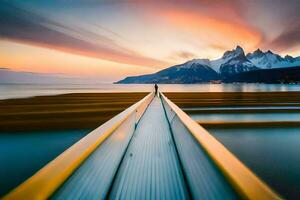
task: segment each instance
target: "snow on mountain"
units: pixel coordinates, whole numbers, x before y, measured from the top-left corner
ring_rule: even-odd
[[[236,49],[230,50],[232,51],[227,51],[224,53],[222,58],[224,59],[228,59],[226,60],[230,59],[240,56],[244,56],[244,50],[239,46],[237,46]]]
[[[237,46],[236,49],[231,50],[233,51],[226,51],[222,57],[218,59],[214,60],[204,59],[195,59],[188,61],[185,63],[178,65],[178,67],[183,68],[188,68],[194,64],[203,65],[209,66],[210,67],[217,72],[219,72],[220,66],[225,63],[231,59],[236,57],[240,55],[240,54],[244,54],[244,53],[243,49],[239,46]]]
[[[180,83],[184,84],[193,83],[202,83],[209,82],[213,80],[219,80],[220,78],[218,73],[214,71],[211,67],[206,64],[208,64],[208,60],[195,59],[182,64],[173,66],[153,74],[142,75],[140,76],[127,77],[124,79],[117,82],[118,83],[175,83]]]
[[[220,66],[223,64],[236,57],[238,57],[242,55],[244,55],[244,53],[243,49],[239,46],[237,46],[236,49],[234,49],[230,51],[226,51],[221,58],[218,58],[220,59],[210,61],[210,65],[215,71],[220,72]]]
[[[244,50],[239,46],[236,47],[236,48],[230,51],[226,51],[221,58],[215,60],[203,59],[196,59],[186,62],[187,66],[186,67],[190,66],[192,63],[196,63],[205,65],[209,66],[217,72],[220,73],[220,67],[232,59],[235,59],[236,57],[240,57],[240,58],[244,56],[256,67],[264,69],[274,68],[289,67],[296,66],[300,66],[300,56],[295,58],[291,56],[288,55],[284,57],[279,56],[281,55],[276,54],[269,50],[269,51],[264,52],[259,49],[258,49],[252,53],[249,53],[245,56],[244,52]]]
[[[201,65],[209,66],[210,68],[210,63],[209,59],[194,59],[189,61],[188,61],[182,64],[178,65],[177,66],[178,69],[183,68],[189,68],[193,66],[194,64]]]
[[[283,57],[270,51],[264,52],[258,49],[252,53],[245,54],[243,49],[238,45],[236,48],[230,51],[226,51],[221,58],[215,60],[203,59],[194,59],[181,64],[170,67],[153,74],[132,77],[128,77],[118,82],[119,83],[197,83],[213,81],[221,79],[227,79],[238,74],[255,70],[264,69],[288,67],[296,66],[300,66],[300,56],[295,58],[288,55],[283,58]]]
[[[258,69],[253,63],[249,61],[245,55],[243,50],[241,47],[237,46],[235,50],[225,52],[222,58],[227,61],[221,64],[219,70],[220,73],[222,77],[228,77],[232,75],[253,70]]]
[[[219,71],[221,65],[229,60],[229,58],[225,59],[222,57],[222,58],[215,60],[210,61],[210,67],[216,71],[216,72],[220,72]]]
[[[259,49],[252,53],[248,53],[246,57],[256,66],[263,69],[277,68],[284,67],[300,66],[300,61],[299,57],[295,58],[292,58],[294,57],[288,55],[284,57],[284,58],[279,55],[272,52],[270,50],[266,52],[263,52]]]
[[[238,45],[235,49],[225,52],[221,58],[215,60],[203,59],[194,59],[186,62],[182,64],[176,65],[176,70],[184,69],[188,69],[194,66],[210,67],[215,71],[220,74],[226,75],[243,72],[249,71],[261,68],[262,69],[276,68],[296,66],[300,66],[300,56],[295,58],[288,55],[283,58],[279,55],[274,53],[269,50],[269,51],[264,52],[258,49],[252,53],[245,54],[243,49]]]
[[[220,73],[223,78],[224,78],[240,73],[254,70],[259,69],[245,57],[245,54],[242,58],[242,56],[233,58],[224,63],[220,66]]]

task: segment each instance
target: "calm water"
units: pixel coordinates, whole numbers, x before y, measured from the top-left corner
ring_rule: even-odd
[[[0,133],[0,181],[0,197],[34,174],[38,170],[65,150],[85,135],[90,130],[68,130],[70,131],[42,132],[11,133]]]
[[[0,84],[0,99],[17,98],[34,96],[49,95],[63,94],[67,93],[98,92],[148,92],[153,89],[153,85],[149,84],[93,84],[95,85],[87,84],[80,84],[82,85],[74,84],[61,85],[51,84],[43,84],[39,85],[35,84]],[[169,85],[165,84],[161,84],[159,87],[161,91],[170,92],[247,92],[254,91],[252,92],[275,91],[300,91],[300,85],[272,84],[185,84],[175,84]]]
[[[300,127],[295,128],[256,128],[254,127],[245,129],[241,128],[223,129],[208,129],[212,134],[232,152],[243,162],[259,176],[280,194],[287,199],[299,199],[300,195]]]
[[[210,129],[208,130],[243,162],[264,180],[286,198],[292,199],[300,196],[300,128],[288,128],[254,128]],[[85,130],[79,131],[42,132],[22,133],[0,133],[0,196],[4,194],[33,174],[43,166],[85,135],[89,131]],[[0,85],[0,99],[16,98],[45,95],[52,95],[69,93],[94,92],[148,92],[153,89],[153,85],[120,85],[108,84],[86,85],[33,85],[9,84],[7,85]],[[159,85],[161,91],[176,92],[250,92],[279,91],[300,91],[300,85],[235,84],[196,84],[194,85]],[[300,113],[282,113],[278,114],[274,113],[249,113],[199,114],[193,115],[193,118],[198,120],[223,121],[297,121],[300,119]]]
[[[206,114],[190,114],[191,117],[195,120],[200,121],[211,122],[215,121],[230,122],[237,122],[235,121],[242,122],[250,122],[271,121],[276,121],[274,122],[281,121],[299,121],[300,119],[300,113],[288,113],[290,112],[282,113],[278,113],[274,112],[272,113],[222,113],[210,114],[212,113]]]

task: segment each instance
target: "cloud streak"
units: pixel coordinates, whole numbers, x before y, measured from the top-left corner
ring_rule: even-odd
[[[268,44],[268,46],[280,51],[285,51],[293,48],[296,46],[300,45],[300,23],[291,28],[284,31],[277,37]]]
[[[104,36],[82,29],[79,31],[46,18],[38,15],[32,12],[18,7],[13,4],[3,2],[0,6],[0,38],[27,44],[49,48],[66,52],[79,55],[102,59],[120,63],[153,67],[158,67],[166,64],[165,62],[144,56],[139,53],[123,47],[119,45],[113,40]],[[89,40],[83,39],[85,37],[91,38]],[[90,41],[95,39],[95,42]]]
[[[166,0],[162,1],[144,0],[74,0],[70,1],[54,0],[35,1],[3,0],[0,5],[0,42],[7,43],[1,47],[6,53],[3,60],[13,66],[22,68],[26,65],[37,71],[45,65],[59,71],[70,69],[79,72],[87,71],[91,73],[97,72],[107,75],[107,71],[113,69],[115,74],[125,68],[122,73],[128,73],[128,67],[135,72],[139,70],[152,70],[164,68],[172,64],[179,63],[194,58],[208,58],[212,59],[221,56],[224,51],[232,48],[237,45],[241,45],[247,51],[252,51],[258,48],[280,52],[297,56],[300,45],[300,7],[299,0],[177,0]],[[40,56],[36,59],[22,60],[17,56],[30,57],[36,56],[40,52],[44,52],[45,57]],[[73,62],[68,64],[63,56],[68,57]],[[55,60],[59,63],[51,64],[51,59]],[[30,44],[26,46],[17,44],[17,43]],[[35,46],[47,48],[45,49],[35,48]],[[46,49],[54,49],[59,51],[50,51]],[[77,70],[73,69],[77,63]],[[61,53],[66,51],[69,55]]]
[[[193,37],[197,37],[206,43],[211,44],[221,43],[225,46],[230,47],[237,44],[241,45],[245,47],[249,47],[257,45],[261,40],[262,36],[260,32],[255,29],[240,22],[234,22],[217,17],[213,17],[209,15],[197,12],[194,12],[190,10],[173,9],[171,10],[159,13],[160,16],[168,23],[178,28],[179,29],[193,34]]]
[[[264,11],[270,15],[268,16],[275,25],[281,30],[279,34],[274,38],[267,39],[264,44],[267,48],[271,48],[278,51],[287,51],[291,49],[297,48],[297,46],[299,50],[300,40],[300,5],[298,0],[291,0],[287,1],[283,0],[274,0],[270,1],[263,1],[261,6],[270,9]],[[271,32],[274,30],[270,29],[268,30]]]
[[[214,39],[219,44],[228,48],[234,44],[238,44],[245,47],[249,46],[249,50],[261,47],[268,49],[270,48],[279,51],[286,51],[300,46],[300,7],[299,0],[253,0],[249,1],[245,0],[167,0],[157,4],[150,0],[130,1],[129,2],[141,3],[141,2],[152,5],[152,10],[162,18],[179,29],[194,33],[200,37],[199,39],[208,43],[214,44]],[[203,37],[206,33],[210,37]]]
[[[186,60],[198,57],[193,53],[188,51],[184,51],[184,50],[182,51],[177,51],[172,53],[169,57],[170,58],[175,60],[182,59]]]

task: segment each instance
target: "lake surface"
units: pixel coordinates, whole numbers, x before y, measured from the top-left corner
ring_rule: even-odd
[[[69,130],[67,131],[35,132],[17,133],[0,133],[0,181],[0,197],[21,183],[32,175],[50,161],[52,160],[69,147],[89,132],[89,130]]]
[[[53,95],[71,93],[85,93],[108,92],[149,92],[153,90],[153,84],[65,84],[67,85],[53,84],[0,84],[0,99],[18,98],[35,96],[48,95]],[[282,84],[159,84],[159,89],[164,92],[255,92],[278,91],[300,91],[300,85]]]
[[[210,128],[207,130],[211,133],[233,153],[244,163],[275,190],[285,198],[290,199],[299,199],[300,195],[300,127],[284,128],[254,128],[230,128],[222,129],[220,128],[216,129]]]
[[[251,127],[249,128],[228,128],[208,129],[211,133],[252,170],[273,188],[286,198],[291,199],[297,199],[300,195],[300,127],[268,128],[259,128]],[[25,180],[58,155],[85,135],[90,130],[76,130],[78,131],[40,132],[16,133],[0,133],[0,196],[4,194]],[[149,92],[153,90],[153,85],[125,85],[121,84],[71,85],[53,85],[7,84],[5,85],[0,85],[0,99],[17,98],[46,95],[53,95],[71,93],[123,92]],[[300,91],[300,85],[288,85],[280,84],[276,85],[268,84],[195,84],[191,85],[159,85],[160,90],[164,92],[259,92],[282,91]],[[288,112],[288,109],[300,109],[291,105],[290,107],[243,107],[243,109],[287,109],[287,112],[275,113],[224,113],[192,114],[193,118],[197,120],[212,121],[299,121],[300,117],[300,113]],[[236,107],[225,107],[221,109],[229,110],[240,109]],[[200,108],[209,110],[216,108]]]
[[[190,115],[193,119],[197,121],[210,122],[218,121],[225,122],[267,122],[265,121],[279,122],[284,121],[282,122],[289,121],[300,121],[300,113],[295,113],[291,112],[281,113],[271,112],[273,113],[222,113],[210,114],[212,113],[204,114],[190,114]]]

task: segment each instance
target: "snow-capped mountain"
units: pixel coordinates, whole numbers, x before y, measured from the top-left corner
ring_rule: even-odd
[[[222,77],[228,77],[233,75],[236,74],[253,70],[258,69],[255,65],[254,65],[247,59],[243,50],[240,46],[237,46],[235,50],[225,52],[222,58],[225,62],[222,63],[219,68],[219,73],[220,73]]]
[[[221,58],[215,60],[203,59],[197,59],[191,60],[195,63],[206,65],[210,67],[216,71],[216,72],[221,73],[221,65],[222,67],[222,71],[225,72],[226,68],[226,63],[227,63],[229,67],[228,71],[237,72],[242,72],[251,70],[256,69],[247,58],[245,55],[244,50],[239,46],[236,47],[236,48],[230,51],[226,51]]]
[[[274,68],[289,67],[296,66],[300,66],[300,56],[295,58],[291,56],[287,55],[285,57],[281,57],[280,55],[274,53],[269,50],[269,51],[264,52],[259,49],[258,49],[252,53],[249,53],[245,56],[244,50],[239,46],[236,47],[236,48],[230,51],[226,51],[221,58],[215,60],[203,59],[194,59],[193,61],[200,64],[204,64],[209,66],[216,71],[216,72],[221,73],[220,69],[222,64],[229,63],[233,58],[233,62],[237,62],[237,59],[241,61],[237,63],[240,64],[244,61],[246,62],[245,65],[246,66],[245,70],[240,70],[243,71],[248,71],[250,65],[249,61],[250,62],[256,67],[263,69]],[[255,68],[250,67],[254,70]]]
[[[285,67],[300,66],[300,57],[294,58],[293,57],[288,55],[284,57],[282,57],[279,55],[274,53],[269,50],[269,51],[264,52],[259,49],[258,49],[252,53],[248,53],[246,57],[256,66],[262,69],[266,69],[275,68]]]
[[[237,45],[236,49],[235,49],[231,51],[226,51],[221,58],[214,60],[210,61],[209,59],[209,66],[215,70],[216,72],[220,72],[220,66],[225,63],[236,57],[237,57],[242,53],[244,53],[243,49],[238,46]]]
[[[136,76],[128,77],[116,83],[200,83],[209,82],[212,80],[219,80],[220,78],[218,73],[213,70],[210,66],[208,66],[205,60],[197,60],[195,59],[182,64],[173,66],[153,74],[144,75],[140,76]]]
[[[264,52],[258,49],[252,53],[248,53],[246,57],[243,49],[239,46],[230,51],[226,51],[221,58],[215,60],[203,59],[194,59],[181,64],[170,67],[153,74],[144,75],[140,76],[128,77],[116,83],[197,83],[208,82],[218,80],[228,80],[232,77],[243,73],[255,70],[275,68],[285,68],[289,67],[300,66],[300,57],[294,58],[290,56],[281,57],[280,55],[275,54],[270,51]]]

